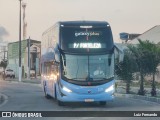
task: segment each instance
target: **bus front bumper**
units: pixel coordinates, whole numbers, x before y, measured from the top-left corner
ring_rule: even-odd
[[[104,92],[97,94],[79,94],[71,92],[69,93],[62,93],[59,91],[58,90],[57,98],[59,101],[68,102],[94,102],[107,101],[105,102],[109,101],[113,101],[114,97],[113,91],[112,93],[108,93]]]

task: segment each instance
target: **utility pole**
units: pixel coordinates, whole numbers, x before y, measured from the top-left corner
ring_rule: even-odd
[[[23,40],[27,39],[26,38],[26,33],[27,31],[26,32],[27,28],[26,30],[27,24],[25,17],[26,16],[25,11],[27,4],[23,2],[22,4],[23,12]]]
[[[3,46],[4,54],[4,62],[5,60],[5,56],[6,48],[7,47]]]
[[[22,80],[22,73],[21,60],[21,4],[22,0],[18,0],[20,1],[20,7],[19,20],[19,82],[23,81]]]
[[[30,79],[30,36],[28,40],[27,39],[28,43],[28,63],[27,74],[27,78]]]

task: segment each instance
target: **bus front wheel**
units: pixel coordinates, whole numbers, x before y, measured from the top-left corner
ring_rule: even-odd
[[[58,100],[58,105],[60,106],[64,106],[65,105],[64,102]]]
[[[44,87],[45,98],[46,97],[48,99],[52,98],[51,97],[51,96],[47,94],[45,85]]]
[[[102,105],[106,105],[106,101],[100,101],[99,104]]]

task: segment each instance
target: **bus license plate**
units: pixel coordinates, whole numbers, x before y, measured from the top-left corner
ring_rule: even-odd
[[[85,99],[85,102],[94,102],[94,99]]]

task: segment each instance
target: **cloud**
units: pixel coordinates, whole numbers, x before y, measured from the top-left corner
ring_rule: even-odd
[[[6,36],[10,35],[9,34],[7,30],[2,26],[0,26],[0,41],[3,41],[3,37]]]

